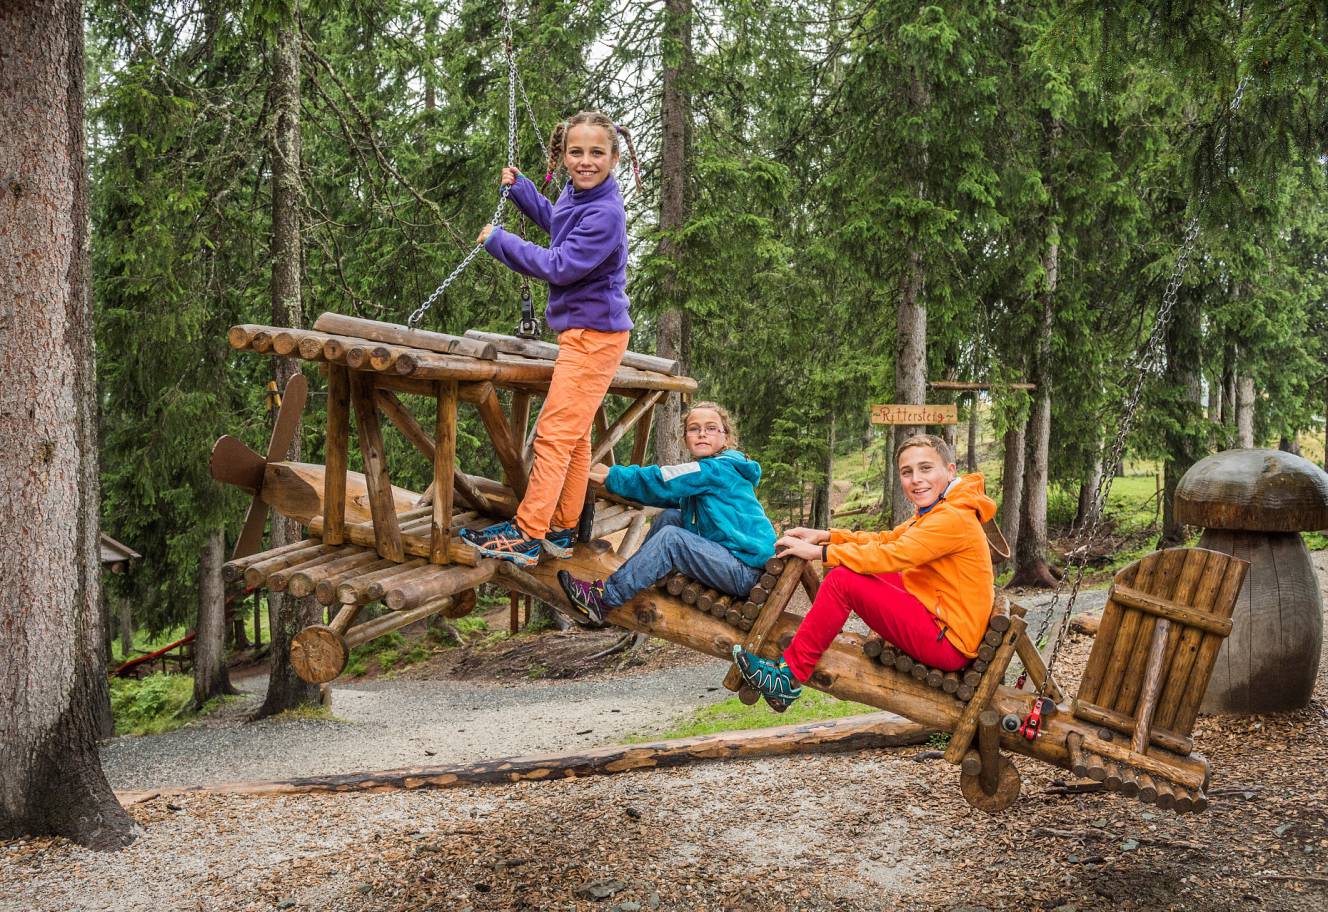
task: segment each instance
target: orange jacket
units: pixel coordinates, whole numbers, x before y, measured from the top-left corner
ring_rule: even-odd
[[[916,515],[889,532],[867,532],[832,529],[825,562],[827,567],[842,566],[862,574],[901,573],[904,585],[934,616],[945,636],[958,650],[970,657],[975,656],[987,626],[994,593],[994,576],[988,544],[981,524],[995,516],[996,504],[985,494],[982,474],[962,475],[941,501],[921,516]]]

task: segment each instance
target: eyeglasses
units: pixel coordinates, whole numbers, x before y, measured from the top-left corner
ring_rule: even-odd
[[[721,425],[713,424],[705,425],[690,425],[686,427],[686,434],[690,436],[710,436],[724,434],[725,430]]]

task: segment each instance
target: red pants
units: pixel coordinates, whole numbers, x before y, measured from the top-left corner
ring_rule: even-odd
[[[919,600],[905,589],[901,576],[896,573],[873,575],[861,574],[843,567],[836,567],[829,572],[821,583],[817,596],[784,655],[793,674],[798,680],[806,683],[823,653],[842,630],[851,613],[856,613],[874,632],[921,663],[945,671],[957,671],[971,661],[942,635],[940,626]]]

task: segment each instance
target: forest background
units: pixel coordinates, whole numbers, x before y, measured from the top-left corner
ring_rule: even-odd
[[[545,137],[556,120],[582,108],[603,109],[633,131],[643,162],[643,191],[625,179],[632,243],[633,348],[679,358],[702,392],[735,411],[747,451],[764,464],[766,503],[827,526],[833,452],[864,446],[871,402],[955,401],[925,388],[928,378],[990,383],[981,401],[1002,442],[1002,522],[1018,550],[1016,577],[1045,582],[1047,490],[1077,494],[1083,521],[1147,339],[1200,199],[1204,218],[1126,450],[1164,463],[1168,489],[1202,455],[1233,445],[1294,445],[1303,432],[1321,433],[1328,402],[1328,324],[1322,84],[1301,78],[1315,69],[1314,4],[1284,4],[1275,16],[1228,4],[1122,5],[1105,15],[1091,4],[713,0],[633,2],[518,0],[509,8],[520,76],[518,164],[537,181],[546,169]],[[493,210],[509,117],[502,3],[489,2],[266,0],[236,6],[216,0],[88,0],[87,124],[102,472],[101,528],[144,555],[138,570],[110,584],[135,625],[157,630],[193,622],[203,564],[219,562],[237,534],[244,502],[207,476],[207,453],[217,436],[234,432],[262,451],[269,433],[271,361],[231,353],[224,335],[237,322],[307,325],[324,309],[402,323],[462,257]],[[517,277],[481,256],[426,316],[427,329],[511,331],[517,318]],[[322,461],[322,379],[313,372],[300,458]],[[462,423],[457,456],[466,470],[497,477],[478,426]],[[390,442],[395,482],[422,491],[430,470],[406,442]],[[658,461],[676,461],[673,433],[656,433]],[[1165,497],[1164,536],[1180,537]]]

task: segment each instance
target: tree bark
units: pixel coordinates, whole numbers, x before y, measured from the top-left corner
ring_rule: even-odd
[[[1175,430],[1168,432],[1167,457],[1164,463],[1164,481],[1162,510],[1162,531],[1158,545],[1159,549],[1183,545],[1185,537],[1184,525],[1177,520],[1175,513],[1175,495],[1180,479],[1202,455],[1200,426],[1203,404],[1201,313],[1198,302],[1183,291],[1165,337],[1167,360],[1165,376],[1168,384],[1182,393],[1166,407],[1171,413]]]
[[[1078,501],[1078,505],[1074,525],[1076,529],[1082,530],[1091,525],[1097,518],[1100,511],[1094,501],[1096,493],[1103,471],[1103,459],[1100,443],[1098,451],[1090,470],[1088,477],[1081,483]]]
[[[818,487],[816,495],[813,500],[813,514],[810,526],[820,529],[828,529],[831,523],[833,483],[833,470],[835,443],[835,415],[830,413],[828,423],[828,433],[827,452],[822,482]]]
[[[121,647],[121,655],[124,660],[128,660],[131,656],[133,645],[134,628],[133,624],[131,603],[127,598],[118,602],[118,613],[119,636]]]
[[[270,138],[272,181],[271,303],[274,326],[302,327],[301,275],[302,245],[301,231],[300,130],[300,34],[296,0],[288,0],[276,32],[271,92],[274,128]],[[298,677],[288,659],[291,640],[304,626],[322,620],[315,599],[298,600],[279,593],[269,593],[271,640],[269,683],[265,699],[255,718],[262,718],[302,705],[316,705],[319,689]],[[299,524],[271,512],[271,547],[279,547],[300,539]],[[287,381],[300,369],[296,358],[282,357],[273,359],[278,390],[284,390]],[[299,431],[295,433],[286,460],[299,461]]]
[[[1237,420],[1236,401],[1237,397],[1236,368],[1236,355],[1235,346],[1230,344],[1224,347],[1224,357],[1221,394],[1222,404],[1222,426],[1229,428],[1235,428]]]
[[[896,318],[895,401],[902,404],[921,404],[925,403],[926,383],[927,310],[923,294],[925,275],[921,254],[915,242],[909,241]],[[895,426],[887,459],[887,469],[893,525],[901,524],[913,514],[913,506],[904,495],[902,485],[895,467],[895,451],[904,440],[926,429],[919,426]],[[925,198],[927,149],[924,144],[917,144],[909,153],[915,178],[917,197]],[[915,70],[909,88],[909,105],[916,114],[924,111],[930,102],[929,89]]]
[[[664,64],[661,109],[662,132],[660,156],[660,256],[669,264],[662,279],[662,309],[656,325],[656,355],[679,361],[681,371],[685,376],[690,370],[690,322],[681,300],[683,292],[678,278],[684,266],[682,249],[676,238],[690,215],[691,123],[692,17],[692,0],[665,0],[663,48]],[[654,445],[657,464],[668,465],[683,462],[683,453],[679,432],[682,416],[682,403],[679,394],[668,394],[655,409]]]
[[[977,472],[979,464],[978,447],[978,420],[979,416],[978,405],[978,393],[974,392],[970,398],[968,419],[966,469],[970,473]]]
[[[133,840],[135,827],[112,794],[97,757],[95,708],[106,688],[98,540],[98,466],[92,324],[89,297],[87,185],[84,152],[84,74],[82,4],[73,0],[15,0],[0,6],[4,52],[0,68],[0,163],[0,203],[5,221],[0,236],[0,290],[0,436],[0,584],[7,596],[0,607],[0,786],[0,840],[33,835],[59,835],[98,849],[120,848]]]
[[[1003,441],[1004,451],[1002,475],[1002,496],[1000,508],[1000,524],[1012,555],[1016,553],[1020,523],[1022,515],[1025,446],[1025,427],[1011,427],[1005,431]]]
[[[1237,400],[1236,415],[1237,447],[1250,448],[1255,446],[1254,429],[1255,397],[1255,391],[1253,378],[1247,374],[1239,374],[1237,381]]]
[[[1037,350],[1033,363],[1033,382],[1036,388],[1027,431],[1022,512],[1011,586],[1056,586],[1056,581],[1045,560],[1048,544],[1047,515],[1051,418],[1051,346],[1054,323],[1054,297],[1058,278],[1059,240],[1053,228],[1049,230],[1043,264],[1046,279],[1041,298],[1041,312]]]
[[[221,573],[224,560],[225,535],[223,530],[217,529],[208,535],[200,555],[199,570],[199,605],[194,646],[194,702],[199,708],[215,697],[237,693],[230,683],[227,669],[225,643],[225,588]]]

